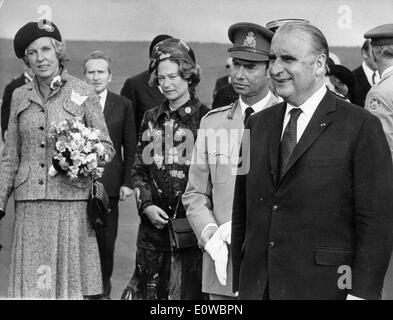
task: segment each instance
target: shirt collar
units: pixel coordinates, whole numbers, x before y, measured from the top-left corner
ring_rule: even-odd
[[[241,108],[242,114],[244,114],[247,107],[252,107],[254,111],[254,113],[261,111],[266,108],[266,106],[272,95],[271,91],[269,90],[266,96],[262,99],[258,101],[258,102],[251,106],[247,105],[242,99],[240,95],[239,98],[239,103]]]
[[[393,65],[384,70],[381,76],[382,79],[388,72],[389,72],[393,70]]]
[[[369,68],[365,62],[366,61],[363,61],[362,66],[364,72],[370,85],[373,85],[372,79],[374,72],[375,71],[370,68]],[[376,78],[376,82],[378,82],[379,78],[379,73],[377,69],[376,71],[377,76]]]
[[[319,89],[311,96],[301,105],[299,107],[306,116],[307,118],[311,118],[315,111],[325,95],[327,91],[325,84],[323,84],[320,89]],[[286,112],[285,116],[287,116],[292,109],[297,107],[294,106],[288,103],[287,104]]]
[[[29,82],[33,80],[33,78],[26,72],[24,72],[24,77],[29,80]]]

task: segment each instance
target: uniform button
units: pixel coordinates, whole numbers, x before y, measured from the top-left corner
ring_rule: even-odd
[[[273,241],[269,243],[269,248],[273,248],[275,245],[275,241],[274,243]]]
[[[39,165],[43,168],[45,165],[46,164],[42,163]]]
[[[45,129],[43,128],[45,127],[41,126],[38,128],[43,131]]]
[[[45,184],[44,183],[44,182],[41,178],[39,181],[40,186],[41,185]]]
[[[278,210],[278,205],[274,205],[273,208],[273,212],[277,212]]]
[[[44,148],[45,147],[45,143],[43,141],[40,145],[41,148]]]

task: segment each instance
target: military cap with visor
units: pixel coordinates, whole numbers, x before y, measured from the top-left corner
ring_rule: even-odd
[[[364,38],[369,39],[371,39],[371,45],[373,46],[392,45],[393,43],[393,24],[385,24],[374,28],[370,30],[364,34]]]
[[[14,49],[15,53],[18,58],[23,58],[25,54],[25,51],[30,44],[37,39],[43,37],[48,37],[52,38],[61,42],[62,38],[59,30],[54,23],[48,20],[44,19],[37,22],[29,22],[20,28],[17,32],[14,38]]]
[[[232,48],[228,48],[229,56],[231,57],[245,60],[261,62],[265,61],[269,61],[270,44],[274,33],[264,27],[257,24],[245,22],[240,22],[230,26],[228,30],[228,35],[229,39],[233,44]]]

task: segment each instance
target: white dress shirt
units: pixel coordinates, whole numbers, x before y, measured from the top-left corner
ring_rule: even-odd
[[[302,111],[297,121],[297,143],[299,141],[306,128],[314,113],[319,104],[325,95],[327,90],[326,86],[324,84],[310,97],[301,105],[299,107]],[[293,106],[288,103],[287,104],[282,131],[281,138],[288,123],[290,118],[290,111],[296,107]]]
[[[373,70],[368,67],[364,61],[363,60],[362,67],[362,68],[365,74],[370,85],[373,86],[373,82],[372,80],[374,72]],[[379,82],[381,77],[380,76],[378,70],[376,70],[375,73],[376,73],[375,80],[375,84]]]
[[[239,98],[239,102],[243,116],[244,116],[246,108],[251,107],[255,111],[252,113],[255,113],[267,108],[267,104],[270,99],[272,96],[272,94],[270,90],[269,90],[266,96],[262,99],[258,101],[258,102],[251,106],[247,105],[242,99],[240,95]]]
[[[102,111],[104,111],[105,104],[107,96],[108,90],[106,89],[103,91],[98,95],[100,99],[100,103],[102,108]]]

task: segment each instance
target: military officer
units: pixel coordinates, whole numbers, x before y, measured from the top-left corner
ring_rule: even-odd
[[[234,103],[212,110],[201,120],[200,129],[194,150],[193,162],[190,167],[188,184],[182,199],[187,212],[187,216],[204,252],[202,279],[202,290],[210,295],[211,300],[234,299],[235,295],[232,291],[232,270],[230,245],[232,205],[235,179],[238,161],[239,148],[245,120],[251,114],[269,107],[279,102],[278,98],[270,91],[268,84],[268,73],[270,44],[273,33],[260,25],[249,23],[237,23],[229,27],[228,34],[229,38],[233,45],[228,51],[233,60],[234,67],[231,76],[233,86],[239,97]]]
[[[366,97],[365,108],[380,119],[389,144],[393,156],[393,24],[385,24],[372,29],[365,33],[364,37],[371,40],[372,51],[381,78],[380,82],[372,86]],[[392,257],[385,277],[382,295],[383,299],[393,299],[393,263]]]

